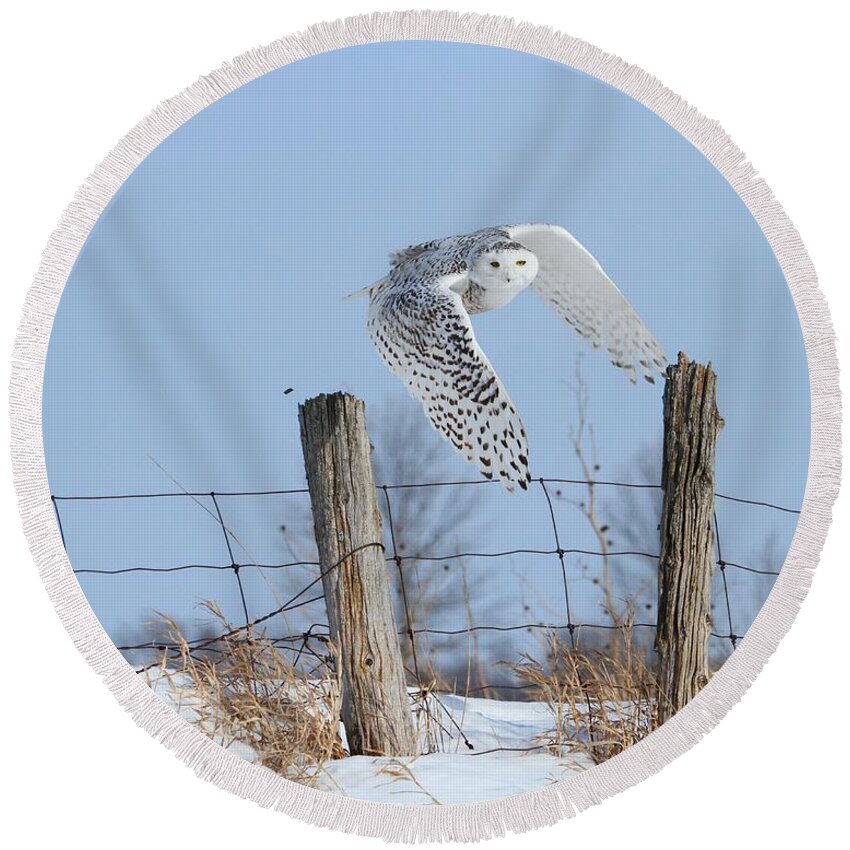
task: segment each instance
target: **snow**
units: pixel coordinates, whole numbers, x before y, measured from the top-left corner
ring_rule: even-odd
[[[420,719],[419,726],[423,744],[436,742],[441,751],[408,758],[354,756],[326,763],[314,780],[314,787],[359,799],[402,804],[448,804],[473,802],[515,795],[550,784],[594,765],[584,753],[574,752],[558,756],[544,749],[534,749],[553,727],[554,716],[543,703],[506,701],[442,694],[430,696],[430,714],[440,725]],[[156,693],[190,722],[198,723],[192,697],[177,697],[168,677],[147,675],[149,683]],[[248,761],[257,761],[256,755],[247,744],[217,740],[221,744]],[[473,748],[469,750],[454,723],[462,728],[463,735]]]
[[[474,802],[519,794],[565,778],[580,768],[579,764],[557,758],[546,753],[531,753],[521,754],[504,752],[474,756],[457,753],[436,753],[409,759],[372,758],[361,756],[330,762],[317,783],[317,787],[365,800],[406,804],[448,804]]]

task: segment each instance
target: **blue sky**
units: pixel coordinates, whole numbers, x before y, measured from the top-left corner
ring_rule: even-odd
[[[416,405],[381,363],[364,330],[366,303],[340,297],[383,276],[388,251],[408,244],[496,224],[532,221],[564,225],[595,255],[666,349],[713,363],[719,377],[719,406],[726,423],[718,449],[719,491],[799,508],[805,486],[809,438],[808,380],[803,343],[793,302],[775,257],[744,204],[711,165],[675,131],[633,100],[596,80],[548,60],[499,48],[430,42],[399,42],[344,49],[285,66],[219,100],[171,135],[130,175],[93,230],[72,271],[55,320],[45,376],[44,441],[51,491],[60,496],[176,490],[151,457],[188,490],[266,490],[304,485],[296,412],[298,402],[319,392],[348,389],[384,418]],[[505,309],[474,318],[475,331],[525,420],[534,475],[581,477],[566,438],[576,407],[567,385],[583,343],[528,291]],[[186,499],[155,503],[61,503],[69,553],[75,568],[224,562],[220,533],[205,510]],[[643,482],[657,455],[661,431],[661,387],[632,386],[597,353],[582,358],[599,458],[606,477]],[[232,572],[80,577],[84,590],[107,629],[120,643],[158,608],[201,626],[197,599],[213,597],[238,617]],[[725,504],[719,507],[725,558],[776,570],[782,564],[796,517]],[[538,493],[510,495],[480,487],[488,549],[552,546]],[[283,497],[222,506],[240,524],[256,561],[286,559],[278,531],[291,509]],[[492,563],[471,566],[490,581],[483,607],[517,596],[514,572],[523,572],[543,599],[554,592],[555,568],[517,562],[499,574]],[[588,539],[578,511],[558,504],[563,537],[578,547]],[[439,478],[474,478],[478,475],[446,446],[435,472]],[[253,615],[267,611],[272,578],[246,578]],[[771,584],[760,578],[740,614],[742,632]],[[575,594],[592,617],[596,592],[580,584]],[[627,529],[633,537],[651,538],[654,528]],[[508,621],[522,615],[500,606]],[[459,535],[468,517],[455,518]]]

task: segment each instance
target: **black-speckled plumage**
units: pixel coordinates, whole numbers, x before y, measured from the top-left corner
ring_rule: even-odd
[[[633,382],[639,373],[650,381],[665,362],[663,351],[615,285],[610,281],[594,258],[564,229],[549,225],[518,225],[492,228],[411,246],[391,254],[389,274],[370,288],[369,333],[386,365],[421,403],[433,426],[487,478],[499,478],[510,491],[517,485],[525,489],[530,479],[526,432],[510,397],[475,339],[469,315],[506,305],[519,291],[530,286],[589,343],[606,351],[612,363],[626,371]]]

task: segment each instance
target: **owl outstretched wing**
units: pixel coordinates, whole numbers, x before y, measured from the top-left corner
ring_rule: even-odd
[[[498,478],[510,492],[517,485],[526,490],[530,480],[526,434],[518,413],[490,362],[476,341],[470,321],[459,294],[451,288],[465,281],[465,271],[428,275],[418,274],[414,277],[401,265],[372,290],[368,326],[371,339],[389,369],[404,382],[411,395],[420,401],[434,428],[488,479]]]
[[[570,234],[558,225],[526,224],[502,228],[514,239],[536,254],[540,269],[531,287],[590,344],[605,351],[613,364],[626,372],[633,384],[640,373],[649,383],[654,383],[655,375],[665,367],[666,357],[660,345],[619,290],[606,274],[593,256]]]

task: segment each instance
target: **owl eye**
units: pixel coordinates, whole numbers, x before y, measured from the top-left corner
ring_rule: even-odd
[[[517,266],[525,266],[527,262],[526,260],[517,260],[516,263]]]
[[[500,263],[499,262],[494,260],[495,261],[491,261],[490,264],[493,268],[498,268],[500,267]]]

